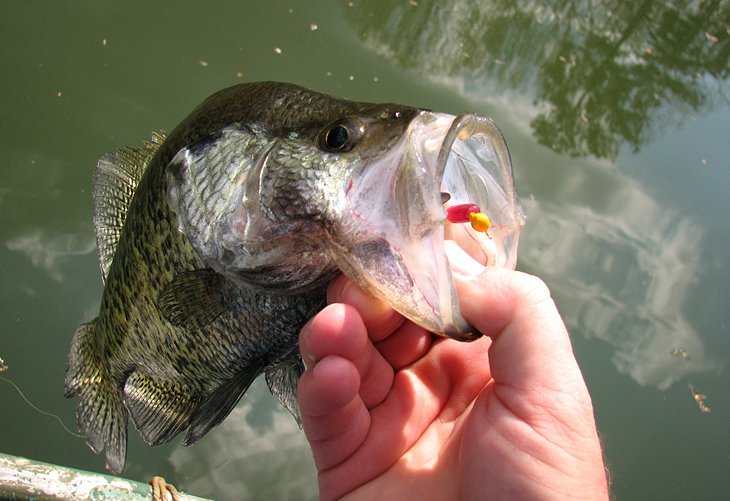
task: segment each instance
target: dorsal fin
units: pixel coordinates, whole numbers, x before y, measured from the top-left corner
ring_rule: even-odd
[[[135,148],[124,148],[112,153],[105,155],[98,161],[93,180],[94,221],[102,278],[105,281],[110,266],[117,246],[126,217],[128,208],[139,181],[155,153],[166,137],[165,132],[157,132],[152,134],[150,141],[145,141],[141,147]]]

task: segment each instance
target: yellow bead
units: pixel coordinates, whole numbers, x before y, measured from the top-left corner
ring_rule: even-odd
[[[483,213],[479,212],[472,212],[467,215],[471,224],[474,229],[480,232],[487,232],[491,225],[491,223],[487,215]]]

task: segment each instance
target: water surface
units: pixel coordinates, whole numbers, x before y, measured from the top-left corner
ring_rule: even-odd
[[[0,111],[0,355],[10,367],[6,373],[34,404],[57,415],[73,428],[75,402],[62,397],[66,355],[75,326],[96,316],[102,290],[92,226],[91,176],[98,157],[121,146],[138,144],[154,130],[169,130],[209,93],[242,81],[283,79],[339,96],[366,101],[394,101],[452,113],[469,110],[495,118],[507,139],[528,220],[521,242],[519,268],[542,276],[550,285],[571,332],[578,359],[589,385],[617,499],[721,499],[730,491],[730,383],[726,373],[730,349],[730,246],[728,69],[730,2],[552,2],[322,1],[168,3],[92,1],[63,2],[10,0],[0,4]],[[180,438],[165,446],[148,448],[131,429],[126,476],[141,480],[160,473],[191,493],[221,499],[261,498],[298,499],[316,498],[315,471],[303,436],[259,380],[227,420],[190,449],[181,446]],[[102,472],[104,460],[53,420],[30,407],[10,385],[0,380],[0,452]],[[705,394],[710,413],[702,413],[691,396],[690,386]]]

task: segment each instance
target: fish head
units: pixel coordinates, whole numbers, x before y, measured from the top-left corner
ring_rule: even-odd
[[[339,269],[362,288],[385,301],[405,316],[432,332],[463,341],[473,340],[482,336],[462,317],[445,248],[446,239],[455,241],[474,258],[486,265],[515,267],[518,235],[525,221],[514,187],[509,154],[502,135],[491,120],[472,114],[451,115],[421,110],[410,121],[402,136],[384,153],[353,165],[345,177],[337,222],[330,230],[329,250]],[[449,222],[446,211],[449,206],[476,204],[492,223],[487,234],[467,224]]]
[[[341,215],[345,180],[360,165],[387,152],[399,139],[418,110],[404,106],[363,104],[334,98],[289,84],[264,83],[262,88],[256,84],[246,84],[219,92],[207,100],[173,131],[167,141],[175,152],[166,167],[167,200],[178,226],[206,265],[240,284],[263,292],[293,294],[307,291],[328,281],[339,271],[326,244],[331,234],[327,231]]]
[[[485,264],[515,267],[517,239],[524,220],[514,188],[509,154],[500,132],[490,120],[470,113],[454,116],[392,104],[377,105],[340,100],[294,87],[299,98],[283,101],[281,96],[261,105],[262,110],[234,120],[179,150],[167,167],[168,199],[181,230],[207,265],[246,287],[289,294],[306,292],[330,280],[339,270],[373,296],[380,298],[409,319],[435,333],[462,340],[473,340],[480,336],[461,315],[444,244],[449,238]],[[446,219],[448,205],[475,203],[493,221],[488,235]]]

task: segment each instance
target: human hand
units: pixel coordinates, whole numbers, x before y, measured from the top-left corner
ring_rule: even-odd
[[[450,248],[450,261],[457,264],[454,274],[463,316],[486,336],[470,344],[433,336],[341,277],[331,283],[328,294],[329,305],[303,328],[299,345],[308,368],[299,381],[298,394],[303,426],[314,456],[322,499],[545,499],[608,499],[607,482],[590,397],[573,354],[568,333],[544,283],[531,275],[493,267],[485,268],[457,249]]]

